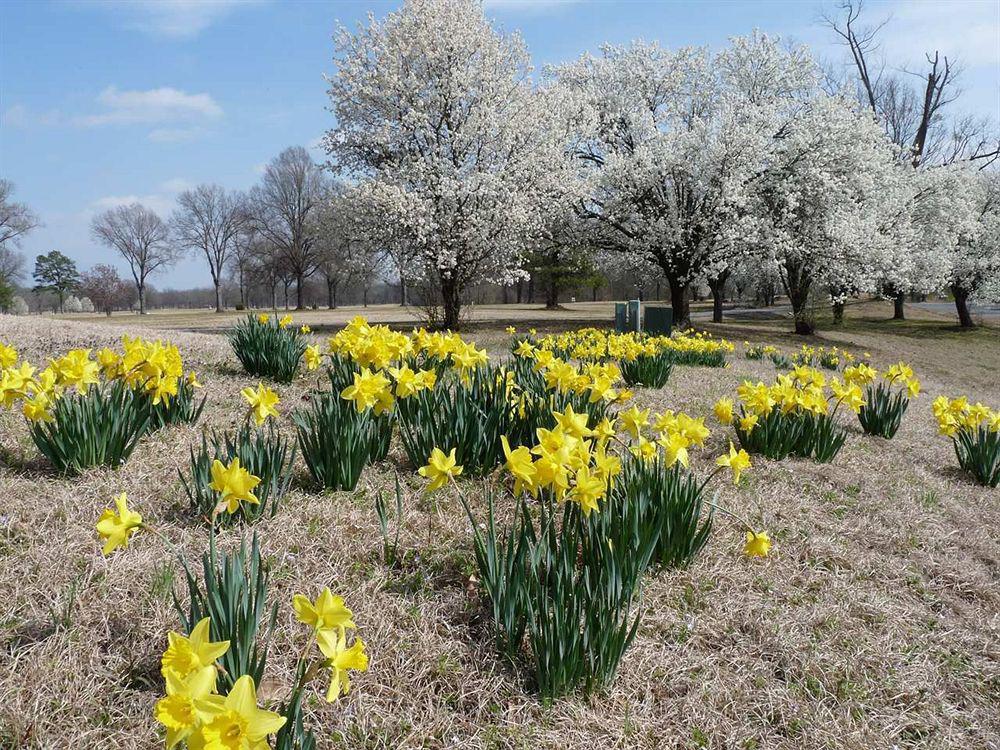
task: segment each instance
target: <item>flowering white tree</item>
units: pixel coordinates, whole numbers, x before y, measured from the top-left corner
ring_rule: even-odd
[[[733,241],[740,236],[750,188],[762,172],[773,140],[780,138],[804,93],[817,84],[815,67],[803,49],[783,47],[778,40],[758,33],[750,37],[734,39],[729,48],[716,55],[695,47],[671,51],[654,44],[636,43],[626,48],[604,46],[599,57],[588,55],[555,71],[558,80],[577,94],[584,112],[584,134],[576,153],[588,172],[589,194],[580,207],[581,215],[590,221],[596,241],[602,248],[640,256],[661,269],[670,287],[675,323],[689,325],[688,289],[698,279],[723,280],[741,246]]]
[[[754,219],[744,229],[756,224],[743,240],[764,250],[775,265],[792,306],[796,333],[812,333],[814,324],[808,309],[809,294],[829,289],[835,303],[841,297],[864,292],[873,292],[895,260],[892,226],[885,224],[890,213],[883,198],[901,170],[895,149],[872,118],[841,97],[816,94],[773,143],[766,171],[756,183],[753,198],[756,205],[748,215]]]
[[[971,212],[971,221],[959,235],[953,247],[951,267],[948,281],[955,301],[961,327],[973,327],[974,323],[968,306],[970,300],[1000,302],[1000,174],[983,172],[967,167],[959,171],[959,182],[965,185],[964,195],[968,199],[963,207]]]
[[[332,167],[343,177],[359,180],[354,199],[367,202],[369,215],[379,216],[383,225],[395,225],[413,259],[413,271],[432,282],[439,292],[447,328],[457,326],[463,290],[480,281],[509,283],[520,274],[523,251],[539,230],[539,209],[553,185],[553,165],[558,163],[561,148],[551,124],[556,114],[545,110],[529,79],[529,59],[520,37],[496,33],[476,0],[406,0],[400,10],[379,21],[373,19],[353,33],[342,27],[335,38],[337,73],[330,80],[329,97],[338,126],[324,138]]]

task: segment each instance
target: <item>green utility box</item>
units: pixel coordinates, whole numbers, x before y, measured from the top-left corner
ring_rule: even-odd
[[[624,303],[615,303],[615,330],[620,333],[641,331],[641,304],[639,300],[634,300]]]
[[[653,335],[657,335],[670,336],[672,328],[672,308],[664,306],[646,306],[645,310],[643,327],[646,333]]]

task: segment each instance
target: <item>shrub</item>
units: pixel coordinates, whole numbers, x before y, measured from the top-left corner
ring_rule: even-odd
[[[247,373],[253,376],[266,377],[282,383],[289,383],[295,376],[307,345],[305,337],[300,331],[286,322],[284,325],[273,317],[265,315],[248,315],[234,326],[227,334],[231,347]]]
[[[249,675],[259,686],[265,668],[269,644],[274,631],[278,608],[275,602],[268,611],[267,600],[269,574],[262,560],[257,535],[253,535],[250,547],[242,539],[239,549],[227,554],[217,552],[214,533],[210,538],[209,550],[202,555],[202,579],[197,578],[182,558],[189,598],[188,608],[183,607],[175,592],[173,597],[175,609],[186,633],[190,634],[196,624],[205,617],[210,618],[212,638],[230,641],[229,649],[219,660],[223,668],[217,677],[226,693],[240,676]]]
[[[234,434],[224,433],[220,436],[214,431],[209,439],[203,433],[200,449],[191,448],[189,471],[180,475],[192,510],[204,518],[211,518],[219,501],[218,494],[210,488],[212,462],[217,459],[228,466],[234,457],[239,458],[241,466],[262,481],[253,490],[260,503],[241,503],[235,512],[219,514],[217,523],[230,523],[239,519],[253,522],[265,515],[273,517],[289,487],[293,474],[296,447],[288,443],[270,423],[266,430],[245,425]]]
[[[91,385],[83,393],[75,392],[68,393],[57,399],[51,408],[51,421],[36,421],[31,424],[30,433],[33,441],[40,451],[58,471],[69,474],[77,474],[90,467],[103,466],[118,468],[127,461],[152,423],[153,406],[150,400],[122,381],[115,381],[109,384]]]
[[[295,410],[291,415],[296,427],[299,448],[311,475],[317,484],[326,489],[353,490],[357,485],[362,471],[372,452],[372,443],[375,432],[371,426],[372,416],[369,410],[358,411],[350,402],[340,398],[338,394],[314,392],[311,396],[309,406]]]

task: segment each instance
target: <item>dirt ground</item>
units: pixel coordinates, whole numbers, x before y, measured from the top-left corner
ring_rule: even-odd
[[[1000,748],[1000,491],[978,487],[958,471],[951,443],[937,434],[929,403],[937,394],[962,395],[1000,407],[1000,332],[995,328],[960,333],[944,318],[885,325],[881,308],[857,308],[840,331],[824,331],[814,343],[867,351],[883,367],[901,358],[912,363],[924,386],[892,442],[864,436],[853,421],[846,446],[833,464],[757,460],[741,487],[719,484],[719,502],[739,510],[772,536],[775,546],[766,561],[742,557],[740,528],[721,518],[706,549],[690,569],[648,577],[641,595],[643,626],[611,689],[588,700],[571,696],[546,707],[492,652],[484,612],[469,582],[472,565],[469,524],[452,489],[430,509],[421,498],[421,483],[396,448],[385,464],[368,469],[355,493],[315,493],[303,467],[276,517],[254,525],[273,570],[272,596],[280,603],[279,625],[260,695],[274,703],[285,697],[305,631],[294,621],[290,600],[297,591],[314,597],[325,584],[347,599],[372,664],[340,702],[326,705],[318,683],[307,705],[321,748],[837,748]],[[130,548],[103,559],[93,523],[115,494],[126,490],[132,505],[194,560],[207,546],[207,530],[191,519],[178,474],[203,426],[234,427],[242,418],[238,389],[249,384],[223,337],[191,330],[219,325],[211,315],[208,324],[150,319],[64,321],[0,316],[0,340],[16,345],[28,360],[40,362],[71,347],[114,345],[123,331],[170,338],[200,375],[209,399],[200,425],[170,428],[146,438],[126,466],[69,479],[54,475],[40,459],[19,416],[0,414],[0,748],[153,748],[163,744],[151,710],[162,689],[157,668],[168,630],[179,627],[169,598],[177,567],[163,543],[150,533],[136,535]],[[772,380],[774,365],[743,359],[742,340],[774,342],[790,351],[802,342],[779,320],[713,326],[738,345],[725,369],[677,368],[662,391],[639,390],[639,404],[703,415],[744,378]],[[401,566],[384,566],[373,498],[390,487],[399,471],[406,493]],[[305,377],[281,387],[282,430],[292,435],[288,413],[316,380]],[[718,428],[692,464],[705,472],[731,436]],[[477,330],[469,336],[499,353],[506,336],[499,330]],[[551,317],[552,327],[586,324],[587,316]],[[462,489],[476,506],[476,482],[467,481]],[[239,529],[222,532],[224,546],[238,540]],[[549,319],[530,309],[524,319]]]

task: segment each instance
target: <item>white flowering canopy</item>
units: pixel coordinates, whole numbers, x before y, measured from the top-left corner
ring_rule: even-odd
[[[732,39],[730,46],[716,55],[703,48],[666,49],[655,43],[637,42],[628,47],[604,46],[599,56],[588,55],[552,71],[558,81],[576,95],[584,131],[577,146],[581,177],[588,185],[580,213],[590,221],[598,246],[638,256],[660,268],[670,284],[676,320],[683,325],[687,320],[686,289],[693,281],[718,276],[747,251],[745,222],[756,180],[767,167],[772,145],[802,106],[801,101],[818,82],[816,67],[803,49],[783,46],[778,39],[757,33],[750,37]]]
[[[555,114],[531,85],[528,54],[519,36],[496,33],[476,0],[406,0],[400,10],[351,32],[341,28],[336,37],[337,74],[330,79],[329,98],[338,126],[327,134],[324,143],[334,168],[344,177],[358,182],[351,196],[397,236],[412,256],[411,273],[428,277],[441,288],[447,326],[456,324],[462,289],[482,280],[508,284],[519,276],[524,251],[541,229],[540,208],[554,189],[563,155]]]

